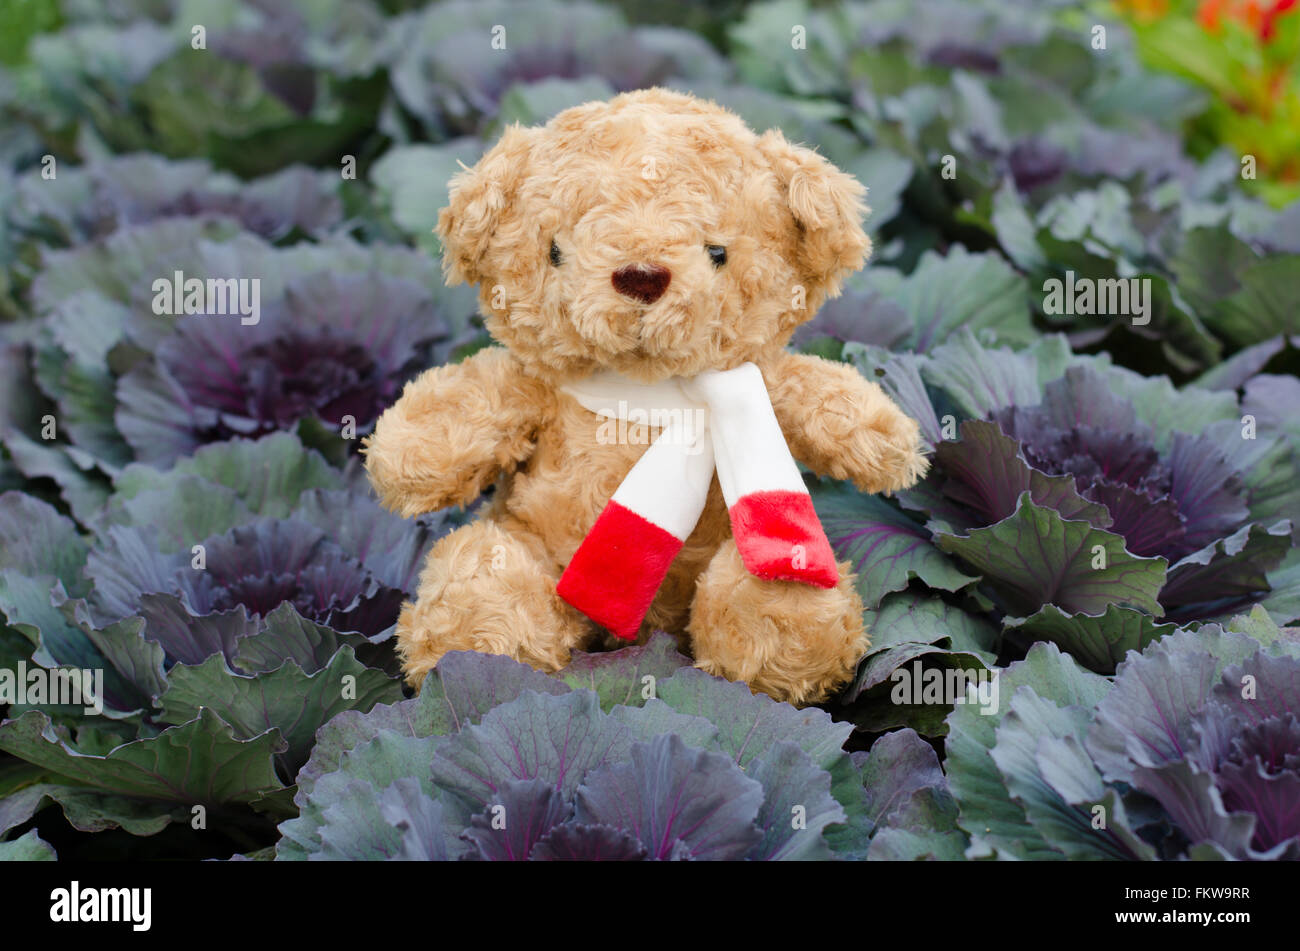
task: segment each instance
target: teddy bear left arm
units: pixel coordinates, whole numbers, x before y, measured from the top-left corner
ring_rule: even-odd
[[[867,380],[853,367],[818,357],[784,352],[760,365],[776,416],[793,455],[819,475],[850,480],[863,492],[888,492],[912,486],[928,470],[928,461],[923,454],[918,424],[899,409],[878,384]]]

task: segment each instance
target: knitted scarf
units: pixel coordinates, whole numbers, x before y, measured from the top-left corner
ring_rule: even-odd
[[[833,553],[776,418],[759,368],[750,362],[736,368],[644,384],[608,370],[563,388],[585,408],[605,419],[597,433],[597,441],[625,441],[632,426],[648,426],[662,429],[619,486],[570,561],[557,586],[561,598],[622,639],[633,640],[671,564],[702,514],[714,473],[718,478],[739,552],[748,572],[759,578],[834,587],[839,578]]]

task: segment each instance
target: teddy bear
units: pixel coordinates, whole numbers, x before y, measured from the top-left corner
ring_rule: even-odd
[[[455,174],[437,224],[447,282],[477,284],[485,326],[495,342],[458,363],[429,369],[410,381],[364,442],[366,472],[384,506],[408,517],[474,501],[491,490],[475,519],[442,537],[428,553],[415,600],[402,606],[395,634],[405,676],[416,689],[447,652],[467,650],[506,655],[546,672],[565,667],[573,649],[602,650],[669,631],[700,668],[798,706],[826,700],[848,683],[869,642],[849,562],[836,562],[797,466],[876,494],[909,487],[927,471],[918,428],[877,385],[848,365],[786,350],[789,339],[870,253],[863,185],[811,149],[789,142],[777,129],[758,135],[731,111],[685,93],[653,87],[569,108],[541,127],[510,126],[476,164]]]

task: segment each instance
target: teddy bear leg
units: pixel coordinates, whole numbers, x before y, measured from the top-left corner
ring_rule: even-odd
[[[797,705],[819,702],[834,694],[848,682],[869,644],[862,620],[862,606],[846,562],[839,564],[840,584],[830,589],[792,582],[762,580],[747,572],[733,538],[725,541],[699,579],[692,606],[689,626],[697,668],[732,680],[745,682],[754,690]]]
[[[447,652],[467,650],[508,656],[546,672],[566,666],[572,648],[583,646],[594,634],[592,624],[559,598],[556,592],[556,575],[541,562],[536,551],[516,533],[508,533],[493,521],[482,520],[460,528],[439,540],[431,550],[421,576],[416,600],[403,605],[397,624],[397,647],[407,681],[418,688],[426,675]]]

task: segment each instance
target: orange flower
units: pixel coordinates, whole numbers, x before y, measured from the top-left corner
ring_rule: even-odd
[[[1264,15],[1259,27],[1258,34],[1265,43],[1270,42],[1275,34],[1276,28],[1276,19],[1283,14],[1296,7],[1297,0],[1275,0],[1271,7]]]
[[[1220,26],[1220,19],[1229,0],[1202,0],[1197,12],[1197,19],[1203,28],[1212,33],[1217,33]]]
[[[1298,0],[1202,0],[1197,11],[1197,21],[1209,32],[1218,33],[1224,18],[1244,24],[1265,43],[1271,41],[1276,31],[1276,18],[1296,7]]]

